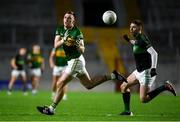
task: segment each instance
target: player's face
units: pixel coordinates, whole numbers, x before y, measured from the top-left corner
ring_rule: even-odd
[[[74,26],[75,19],[73,15],[71,14],[65,14],[64,16],[63,23],[64,21],[64,25],[66,28],[70,28]]]
[[[36,45],[34,45],[33,48],[33,53],[39,53],[40,51],[40,46]]]
[[[26,49],[25,48],[21,48],[19,52],[20,55],[25,55],[26,53]]]
[[[131,23],[130,26],[130,33],[134,35],[135,35],[140,32],[141,28],[140,27],[133,23]]]

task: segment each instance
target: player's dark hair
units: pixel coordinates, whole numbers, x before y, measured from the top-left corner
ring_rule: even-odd
[[[133,23],[137,25],[138,26],[143,26],[143,23],[139,20],[137,19],[130,22]]]
[[[74,12],[72,11],[67,11],[66,14],[70,14],[74,16],[75,20],[76,18],[76,16]]]

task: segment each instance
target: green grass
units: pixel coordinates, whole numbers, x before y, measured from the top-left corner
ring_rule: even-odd
[[[132,94],[131,103],[131,108],[135,116],[121,116],[117,115],[123,110],[123,105],[121,95],[120,93],[107,93],[85,92],[72,92],[68,93],[68,101],[62,101],[59,105],[56,110],[56,114],[53,116],[42,115],[36,110],[36,106],[41,105],[49,105],[51,102],[50,95],[52,94],[49,92],[41,92],[34,96],[30,94],[27,96],[23,96],[21,92],[14,92],[10,97],[4,92],[0,91],[0,121],[58,121],[121,121],[119,120],[126,121],[124,120],[131,121],[171,121],[180,120],[180,96],[174,97],[169,94],[162,94],[157,98],[155,98],[152,102],[145,104],[140,103],[139,96],[138,94]]]

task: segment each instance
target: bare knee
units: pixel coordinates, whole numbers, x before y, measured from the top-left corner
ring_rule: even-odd
[[[63,81],[58,81],[56,84],[57,89],[62,89],[63,87]]]
[[[142,97],[140,97],[140,101],[143,103],[147,103],[148,101],[146,97],[144,96]]]
[[[120,87],[121,91],[121,93],[125,93],[127,90],[126,91],[127,87],[126,89],[127,85],[127,83],[122,83]]]
[[[84,87],[88,90],[90,90],[94,87],[90,85]]]

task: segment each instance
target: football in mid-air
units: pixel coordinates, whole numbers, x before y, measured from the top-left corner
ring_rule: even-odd
[[[110,10],[106,11],[105,11],[102,17],[104,23],[110,25],[115,23],[117,19],[117,16],[115,12]]]

